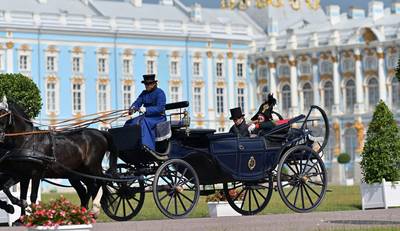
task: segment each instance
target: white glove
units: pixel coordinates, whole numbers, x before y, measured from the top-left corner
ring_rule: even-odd
[[[255,124],[251,124],[248,128],[249,133],[251,133],[255,130],[256,126]]]
[[[144,114],[146,112],[146,108],[143,106],[142,105],[139,109],[139,112]]]

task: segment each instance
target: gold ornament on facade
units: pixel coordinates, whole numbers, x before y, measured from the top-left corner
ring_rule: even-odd
[[[22,44],[20,48],[22,51],[26,51],[30,50],[30,49],[29,45],[25,44]]]
[[[395,68],[392,68],[388,70],[388,76],[395,76],[396,72]]]
[[[335,135],[335,140],[336,146],[335,144],[334,152],[335,156],[338,156],[340,152],[340,126],[338,121],[336,119],[333,124],[333,127]]]
[[[354,57],[355,61],[361,61],[362,60],[362,56],[359,54],[355,54]]]
[[[363,149],[364,145],[364,126],[360,120],[361,119],[357,119],[355,122],[354,127],[356,129],[357,133],[358,146],[356,150],[357,153],[361,153]]]
[[[73,53],[78,54],[83,52],[82,48],[77,46],[73,48],[72,51]]]
[[[212,58],[213,56],[212,52],[211,51],[207,51],[206,53],[208,58]]]
[[[311,61],[313,65],[318,65],[319,61],[319,59],[317,58],[312,58]]]
[[[130,79],[125,79],[124,81],[123,79],[123,84],[126,85],[133,85],[134,81]]]
[[[308,61],[309,57],[308,55],[300,55],[299,57],[299,61],[300,59],[303,63],[304,62]]]
[[[289,0],[289,4],[291,5],[292,9],[298,11],[300,8],[300,0]]]
[[[364,52],[367,56],[374,56],[376,52],[375,51],[375,50],[370,48],[366,48],[365,47]]]
[[[14,43],[11,41],[7,42],[6,45],[7,49],[12,49],[14,47]]]
[[[342,56],[346,58],[351,58],[352,56],[352,52],[350,51],[346,51],[348,50],[342,52]]]
[[[172,79],[168,82],[170,82],[170,85],[175,86],[179,86],[182,82],[182,80],[180,79]]]
[[[297,61],[295,60],[289,60],[289,62],[288,62],[290,66],[293,66],[291,67],[296,66],[297,66]]]
[[[73,77],[71,81],[73,84],[83,84],[84,83],[84,79],[81,77]]]
[[[102,55],[107,55],[108,53],[108,49],[106,48],[100,48],[99,53]]]
[[[384,53],[382,52],[378,52],[377,55],[378,59],[384,59],[385,57]]]
[[[201,59],[201,56],[202,58],[201,52],[195,52],[194,54],[194,58],[197,59]]]
[[[320,79],[324,81],[332,80],[333,79],[332,75],[328,74],[324,74],[320,76]]]
[[[57,78],[58,79],[55,75],[50,75],[46,78],[47,80],[47,82],[57,82]]]
[[[312,79],[310,75],[304,75],[300,76],[300,81],[311,81]]]
[[[221,60],[224,59],[224,55],[222,54],[218,54],[217,57],[217,59]]]
[[[47,49],[48,52],[52,53],[56,53],[57,51],[56,46],[54,45],[49,45]]]
[[[221,127],[224,127],[225,125],[225,118],[223,113],[221,113],[219,117],[219,123]]]
[[[364,31],[364,32],[362,36],[366,44],[368,45],[370,42],[378,40],[377,39],[377,38],[374,32],[369,28],[365,28]]]
[[[268,62],[268,67],[271,69],[276,69],[276,63],[270,62],[269,64]]]
[[[305,0],[306,4],[309,9],[318,10],[320,7],[320,0],[306,0],[306,2]]]
[[[264,59],[258,59],[257,62],[258,65],[265,65],[266,63]]]
[[[378,76],[378,72],[375,70],[366,70],[365,72],[364,70],[364,75],[367,76]]]
[[[126,50],[125,48],[123,54],[126,56],[132,56],[133,52],[132,49],[128,48]]]
[[[153,57],[157,56],[157,54],[156,50],[151,49],[153,50],[148,50],[147,54],[149,57]]]
[[[180,55],[179,51],[173,51],[171,55],[171,57],[176,58],[178,58]]]
[[[226,83],[225,85],[225,82],[221,81],[217,81],[216,84],[217,87],[221,88],[225,87]]]
[[[256,65],[253,63],[251,64],[250,65],[251,70],[254,70]]]
[[[288,63],[288,59],[289,60],[287,56],[285,57],[279,57],[277,58],[278,62],[278,63],[283,64],[284,64]]]
[[[390,54],[396,54],[397,53],[397,49],[394,47],[390,47],[387,49]]]
[[[263,85],[267,84],[268,81],[265,79],[259,79],[258,82],[259,85]]]
[[[337,63],[338,61],[338,60],[336,56],[331,56],[331,60],[333,63]]]
[[[246,83],[242,81],[241,81],[239,82],[238,83],[238,88],[245,88],[246,87]]]
[[[108,78],[100,77],[99,79],[98,77],[98,82],[101,84],[108,84],[109,83],[109,79]]]
[[[290,85],[290,78],[285,76],[284,76],[280,75],[282,76],[279,76],[279,79],[282,84],[285,82],[289,83]]]
[[[227,52],[227,55],[228,59],[232,59],[233,57],[233,52]]]
[[[202,80],[194,80],[193,82],[193,86],[196,87],[201,87],[199,88],[204,87],[204,81]]]
[[[354,77],[354,73],[352,72],[346,71],[348,72],[344,72],[343,75],[343,77],[347,79],[352,78]]]
[[[246,56],[244,55],[246,54],[239,54],[237,58],[239,60],[244,60]]]

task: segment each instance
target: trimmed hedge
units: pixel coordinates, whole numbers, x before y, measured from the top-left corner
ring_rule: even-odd
[[[337,157],[338,163],[342,164],[346,164],[350,162],[351,160],[351,158],[349,154],[345,153],[342,153]]]
[[[0,101],[6,94],[7,99],[15,102],[23,108],[24,108],[26,114],[31,118],[37,117],[40,112],[42,105],[42,100],[40,95],[40,91],[36,84],[29,78],[21,74],[12,74],[6,73],[8,74],[0,74]]]

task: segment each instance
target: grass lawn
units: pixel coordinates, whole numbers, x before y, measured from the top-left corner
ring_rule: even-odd
[[[361,198],[359,188],[359,186],[329,186],[325,199],[317,209],[316,211],[332,211],[355,210],[361,209]],[[144,220],[167,219],[157,208],[151,193],[146,193],[145,201],[143,207],[137,216],[132,220]],[[290,209],[287,208],[281,199],[278,192],[273,191],[271,200],[265,209],[259,214],[270,214],[293,213]],[[201,196],[196,208],[194,209],[189,217],[208,217],[207,203],[205,201],[206,196]],[[79,198],[75,193],[63,194],[63,195],[74,203],[79,205]],[[42,200],[45,202],[52,198],[56,198],[61,195],[58,193],[49,193],[45,194],[42,194]],[[97,221],[100,222],[108,222],[113,221],[103,213],[102,213]]]

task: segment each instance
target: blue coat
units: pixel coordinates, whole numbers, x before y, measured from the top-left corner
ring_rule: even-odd
[[[125,126],[129,126],[139,124],[141,125],[142,137],[142,143],[151,149],[155,151],[155,129],[157,124],[161,122],[166,121],[165,111],[166,97],[164,92],[161,88],[157,88],[150,92],[145,90],[141,93],[131,107],[138,110],[142,106],[146,107],[146,112],[142,115],[130,120],[125,123]]]

